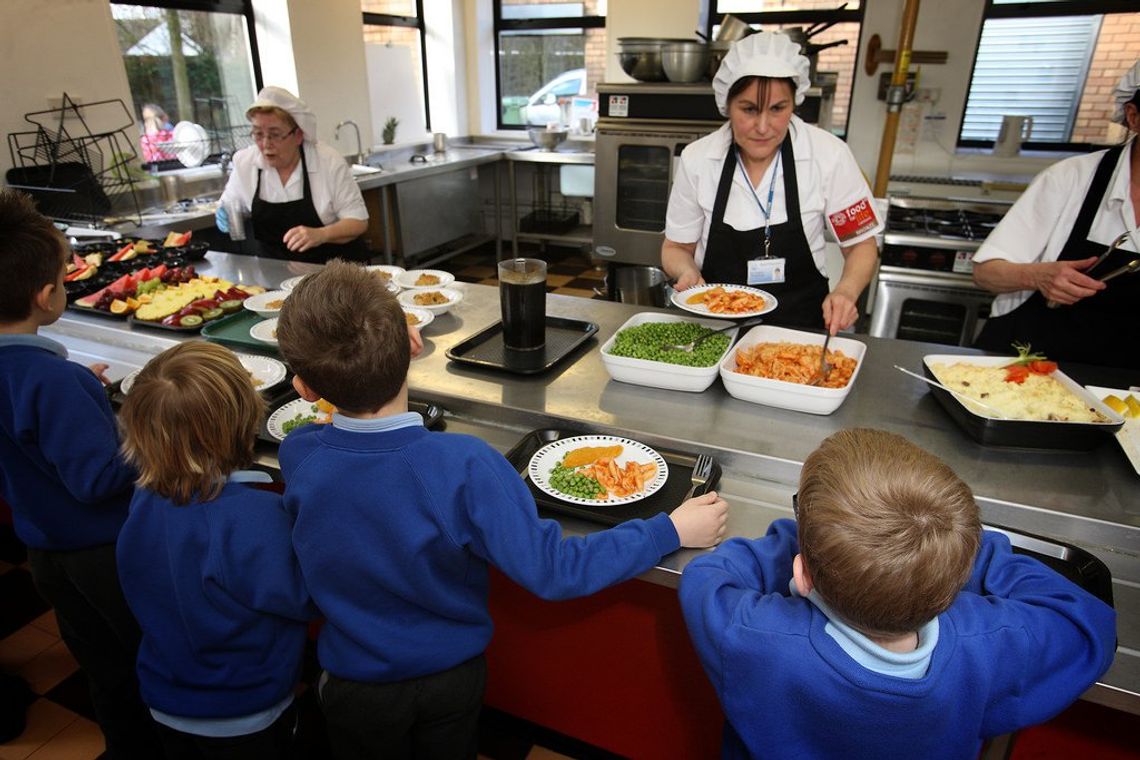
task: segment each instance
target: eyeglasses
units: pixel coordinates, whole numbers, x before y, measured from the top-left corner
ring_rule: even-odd
[[[284,133],[274,131],[268,132],[262,132],[255,130],[251,131],[250,136],[253,141],[257,143],[270,143],[274,144],[279,143],[292,135],[297,131],[297,127],[294,128]]]

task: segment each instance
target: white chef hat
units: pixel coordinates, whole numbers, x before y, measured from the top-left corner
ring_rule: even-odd
[[[267,86],[262,89],[247,111],[256,108],[264,108],[277,107],[290,114],[302,132],[305,140],[311,142],[316,141],[316,118],[305,102],[283,88],[275,86]]]
[[[1112,116],[1112,121],[1124,124],[1124,105],[1132,100],[1140,86],[1140,60],[1138,60],[1121,78],[1113,93],[1116,107]]]
[[[713,81],[713,87],[717,106],[722,115],[728,116],[727,98],[730,88],[739,79],[750,76],[758,76],[774,78],[791,78],[795,83],[795,105],[802,103],[810,83],[809,74],[810,64],[807,58],[800,53],[800,46],[782,33],[762,32],[751,35],[733,43],[729,51],[724,57]]]

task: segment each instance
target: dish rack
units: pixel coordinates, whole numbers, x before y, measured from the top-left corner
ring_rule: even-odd
[[[25,114],[25,120],[35,126],[34,130],[9,133],[7,137],[12,167],[6,174],[7,185],[31,194],[42,214],[61,221],[103,224],[109,215],[139,222],[141,214],[133,173],[137,155],[131,133],[138,128],[123,99],[114,99],[79,104],[64,92],[60,107]]]

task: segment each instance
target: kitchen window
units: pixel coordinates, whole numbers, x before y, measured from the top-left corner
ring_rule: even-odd
[[[425,43],[424,0],[361,0],[367,68],[374,103],[383,103],[383,114],[374,111],[374,131],[388,142],[397,139],[417,138],[430,131],[430,114]],[[392,119],[396,120],[395,130],[385,133],[384,126]]]
[[[145,0],[131,3],[111,2],[111,10],[139,124],[143,162],[161,167],[178,166],[177,154],[214,155],[235,150],[248,143],[248,125],[243,114],[262,82],[257,62],[252,10],[249,0]],[[174,144],[174,126],[183,120],[203,126],[206,138],[191,146]]]
[[[607,0],[585,0],[578,2],[535,0],[494,0],[494,31],[496,51],[496,87],[498,98],[497,126],[501,129],[518,129],[556,122],[575,127],[584,118],[594,122],[597,118],[596,84],[603,78],[606,64],[605,14]]]
[[[834,103],[831,117],[832,131],[842,136],[846,133],[858,48],[859,37],[864,10],[864,2],[853,0],[841,8],[842,0],[711,0],[704,33],[713,40],[724,14],[730,14],[747,23],[755,29],[772,32],[795,28],[810,32],[813,25],[821,30],[811,34],[808,45],[821,48],[817,54],[815,70],[821,74],[832,73],[835,77]]]
[[[1123,73],[1135,63],[1140,37],[1140,17],[1134,0],[1039,0],[1032,2],[1005,0],[988,0],[958,142],[959,147],[993,147],[1004,115],[1032,116],[1033,122],[1023,147],[1036,150],[1085,151],[1119,141],[1122,131],[1109,120],[1114,109],[1112,92]]]

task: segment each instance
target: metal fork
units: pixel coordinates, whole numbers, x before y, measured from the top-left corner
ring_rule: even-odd
[[[686,501],[693,497],[696,489],[706,484],[711,474],[713,466],[713,459],[710,455],[701,454],[697,458],[693,467],[691,475],[691,481],[692,485],[682,501]]]
[[[827,349],[831,337],[830,331],[825,338],[822,349],[820,367],[817,373],[808,384],[815,386],[822,384],[827,378],[833,367],[827,360]]]

